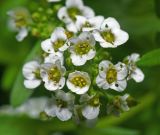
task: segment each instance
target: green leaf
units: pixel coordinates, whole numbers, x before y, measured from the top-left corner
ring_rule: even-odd
[[[29,90],[24,87],[23,83],[24,79],[22,73],[22,67],[20,67],[20,71],[19,72],[16,80],[11,93],[11,97],[10,99],[11,105],[15,107],[20,105],[24,102],[32,95],[33,91],[34,90]],[[31,60],[35,59],[37,55],[39,55],[40,50],[41,50],[40,46],[40,42],[38,42],[35,46],[32,51],[28,56],[25,62],[31,61]]]
[[[143,55],[142,58],[136,63],[140,66],[144,66],[149,67],[156,66],[160,65],[160,49],[155,49],[157,50],[154,50],[150,52]]]
[[[75,128],[75,126],[72,121],[63,122],[58,121],[60,120],[55,119],[51,121],[44,121],[33,119],[27,118],[29,117],[21,116],[16,116],[0,115],[1,122],[0,123],[0,135],[50,135],[52,133],[60,131],[60,132],[67,131],[71,130]]]

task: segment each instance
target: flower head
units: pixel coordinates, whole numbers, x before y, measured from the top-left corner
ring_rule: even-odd
[[[100,30],[95,30],[94,33],[95,40],[98,41],[103,48],[115,48],[120,45],[124,44],[128,39],[129,38],[128,33],[127,33],[124,31],[120,29],[120,26],[118,22],[113,18],[109,17],[110,18],[105,19],[102,24]]]
[[[24,82],[24,86],[29,89],[33,89],[37,87],[41,84],[40,70],[40,66],[39,62],[35,61],[32,61],[28,62],[24,65],[22,70],[24,78],[25,78]]]
[[[52,117],[53,117],[57,116],[61,121],[65,121],[70,119],[72,116],[72,110],[74,103],[75,97],[70,93],[65,93],[64,91],[60,90],[59,89],[56,93],[55,97],[52,97],[52,98],[48,103],[45,109],[46,114]]]
[[[124,64],[125,62],[128,68],[129,73],[127,74],[129,74],[127,80],[128,78],[128,80],[132,78],[137,82],[142,82],[144,79],[144,75],[141,69],[137,67],[136,63],[139,59],[140,56],[138,55],[140,54],[134,53],[129,56],[127,56],[124,60]]]
[[[99,97],[95,96],[97,95],[90,96],[87,94],[83,94],[85,95],[82,95],[80,99],[80,103],[82,103],[82,115],[87,119],[94,119],[98,117],[100,109],[100,104]]]
[[[69,89],[73,92],[77,94],[82,94],[86,93],[89,89],[91,82],[90,78],[88,74],[89,73],[79,71],[75,71],[75,72],[69,74],[67,81],[67,84],[66,82],[68,89]]]
[[[60,9],[58,12],[58,18],[64,22],[68,24],[69,23],[75,22],[76,20],[76,16],[79,15],[84,16],[88,18],[94,17],[94,12],[90,7],[84,6],[83,1],[81,0],[66,0],[66,6],[61,8]]]
[[[41,43],[41,46],[44,51],[48,53],[52,53],[55,54],[60,51],[60,52],[64,52],[69,46],[69,44],[67,42],[68,38],[66,32],[66,30],[65,29],[61,27],[57,27],[54,31],[49,39],[47,39]]]
[[[65,84],[65,79],[64,75],[66,70],[64,66],[62,66],[60,61],[58,60],[54,63],[46,63],[42,65],[41,71],[41,75],[42,79],[45,83],[45,85],[44,85],[47,90],[52,91],[58,90],[63,88]]]
[[[17,36],[16,34],[16,38],[18,41],[22,41],[28,34],[28,26],[31,21],[30,16],[30,15],[27,9],[23,8],[16,8],[18,9],[11,10],[6,13],[10,16],[9,22],[9,26],[11,30],[18,32]]]
[[[112,89],[120,92],[124,90],[126,88],[127,84],[126,77],[127,77],[127,73],[128,73],[126,65],[120,62],[118,64],[114,65],[109,61],[107,60],[102,61],[99,65],[99,74],[96,79],[96,82],[98,86],[99,87],[103,89],[107,89],[111,88]]]
[[[72,62],[75,66],[80,66],[84,65],[87,61],[88,60],[90,60],[94,58],[96,54],[95,47],[94,49],[95,45],[95,41],[93,36],[88,32],[84,32],[80,34],[79,37],[73,38],[70,40],[71,45],[69,49],[70,49]]]

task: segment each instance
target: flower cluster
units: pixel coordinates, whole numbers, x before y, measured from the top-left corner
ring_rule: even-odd
[[[126,43],[129,38],[128,33],[122,30],[117,20],[111,17],[105,18],[102,16],[95,16],[94,10],[87,6],[85,6],[82,0],[66,0],[65,6],[59,9],[57,15],[59,19],[64,23],[64,27],[56,27],[49,37],[41,42],[41,47],[45,55],[44,59],[39,61],[35,60],[26,63],[23,68],[24,82],[25,87],[29,89],[34,89],[42,84],[46,90],[50,91],[53,95],[44,108],[44,112],[51,117],[56,117],[63,121],[76,117],[80,118],[83,117],[90,120],[92,119],[96,119],[100,113],[100,108],[105,105],[106,109],[106,113],[119,112],[128,111],[130,106],[131,98],[127,93],[123,96],[115,95],[109,95],[108,101],[102,102],[102,99],[108,97],[108,91],[114,90],[118,93],[124,91],[127,87],[127,81],[133,79],[137,82],[142,82],[144,78],[144,74],[136,65],[136,63],[139,59],[139,54],[134,53],[127,57],[121,62],[114,64],[110,61],[109,57],[106,56],[107,48],[115,48]],[[49,2],[57,2],[61,0],[49,0]]]

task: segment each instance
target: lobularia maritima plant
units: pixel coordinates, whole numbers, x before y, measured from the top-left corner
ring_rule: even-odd
[[[113,114],[118,115],[123,112],[129,110],[137,102],[128,94],[121,94],[127,87],[127,83],[130,79],[134,79],[138,83],[143,81],[144,75],[142,71],[136,66],[136,62],[140,59],[138,54],[134,53],[117,63],[111,63],[111,55],[107,52],[107,48],[117,49],[117,47],[126,43],[129,38],[128,33],[122,30],[117,20],[112,17],[105,18],[99,15],[95,16],[94,10],[87,6],[85,6],[82,0],[65,0],[65,6],[60,5],[60,0],[48,0],[48,2],[57,2],[53,4],[59,7],[46,9],[40,8],[35,12],[30,15],[26,9],[20,9],[7,12],[11,17],[9,24],[17,31],[20,33],[16,36],[18,41],[22,41],[30,31],[32,35],[42,39],[41,46],[43,59],[40,55],[38,60],[33,60],[28,62],[23,66],[24,86],[29,89],[34,89],[41,85],[44,85],[44,89],[49,91],[52,97],[47,103],[44,108],[43,114],[44,114],[50,117],[57,117],[62,121],[66,121],[72,118],[75,119],[81,120],[85,119],[90,120],[109,114]],[[116,94],[112,94],[108,91],[115,91]],[[56,28],[52,27],[56,24]],[[57,20],[55,14],[57,15],[58,19]],[[57,23],[59,18],[60,23]],[[106,110],[102,112],[101,110]]]

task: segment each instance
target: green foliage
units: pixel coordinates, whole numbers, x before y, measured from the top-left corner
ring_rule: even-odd
[[[155,49],[157,50],[154,50],[143,55],[141,59],[140,58],[140,62],[139,60],[137,64],[140,66],[144,66],[149,67],[156,66],[160,65],[160,49]]]
[[[18,74],[17,78],[13,87],[13,89],[11,93],[11,99],[10,97],[11,103],[14,106],[18,106],[20,105],[28,99],[28,97],[30,97],[33,92],[33,90],[29,90],[24,87],[23,83],[24,79],[22,73],[22,67],[19,69],[21,69]],[[40,50],[40,42],[38,42],[32,50],[31,53],[30,53],[25,61],[26,62],[33,60],[38,54],[39,56]]]

